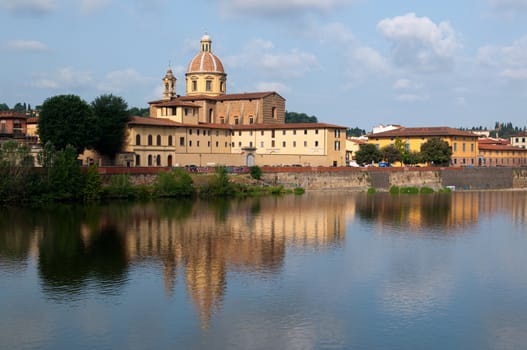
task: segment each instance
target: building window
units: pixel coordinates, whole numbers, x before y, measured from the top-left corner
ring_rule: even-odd
[[[228,147],[228,144],[226,140],[225,143],[225,147]]]
[[[254,124],[254,117],[250,116],[249,119],[249,124]]]
[[[140,155],[136,154],[135,159],[135,166],[140,166]]]
[[[297,131],[295,130],[293,130],[293,135],[296,135]]]
[[[198,140],[196,144],[197,147],[201,146],[200,145],[200,141]]]
[[[218,146],[219,148],[219,143],[217,140],[215,144],[217,148]]]
[[[293,147],[296,148],[296,141],[293,141]]]
[[[172,135],[169,135],[168,138],[168,145],[171,146],[172,146],[173,142]]]
[[[156,139],[158,147],[159,146],[161,145],[161,136],[159,135],[157,135]]]
[[[210,149],[211,144],[210,140],[209,142],[208,140],[207,147],[209,147]]]
[[[286,130],[283,130],[282,133],[282,135],[286,135]]]
[[[275,138],[275,130],[272,130],[271,133],[271,137],[274,138]]]
[[[239,125],[239,118],[236,118],[234,119],[235,125]]]
[[[199,137],[200,133],[200,129],[197,129],[197,134]]]
[[[206,91],[212,91],[212,80],[206,80]]]
[[[241,147],[242,146],[242,142],[239,142],[238,146]]]
[[[264,148],[264,141],[261,141],[260,143],[260,147],[263,148]]]
[[[407,143],[405,145],[405,150],[409,152],[410,150],[410,145],[411,144]]]
[[[152,135],[148,135],[148,145],[151,146],[152,144]]]
[[[192,91],[197,91],[197,82],[198,81],[194,80],[192,82]]]
[[[252,129],[249,133],[250,136],[253,136],[253,132]]]
[[[307,141],[304,141],[304,147],[307,147],[308,145]]]
[[[185,138],[184,137],[180,137],[180,146],[184,146],[185,144]]]
[[[318,147],[319,143],[318,141],[315,141],[315,147]]]
[[[192,140],[189,140],[189,147],[192,147]]]
[[[457,144],[455,141],[453,144],[453,151],[456,152],[457,152]]]
[[[220,124],[225,124],[225,118],[224,117],[220,117]]]
[[[152,166],[152,155],[148,155],[148,166]]]
[[[471,152],[474,152],[474,145],[475,144],[471,143]]]
[[[304,129],[304,135],[307,135],[308,131],[307,133],[307,129]]]
[[[466,144],[464,143],[462,143],[462,152],[465,152],[466,150]]]
[[[136,145],[141,145],[141,137],[138,133],[136,136]]]
[[[316,133],[318,136],[319,130],[317,128],[315,131],[315,135]]]
[[[284,147],[285,149],[286,145],[286,141],[283,141],[282,143],[282,147]]]
[[[192,135],[192,129],[189,129],[188,131],[189,135]]]
[[[235,142],[231,142],[231,147],[235,147]]]
[[[335,129],[335,138],[339,138],[340,136],[340,129]]]
[[[335,141],[334,147],[336,151],[340,150],[340,141]]]
[[[217,131],[215,132],[216,136],[219,136],[219,130],[215,130]]]
[[[161,156],[159,155],[157,155],[156,160],[156,164],[157,166],[161,166]]]
[[[241,130],[238,132],[238,136],[242,136],[242,132]]]
[[[277,111],[276,107],[272,107],[272,117],[273,119],[277,119]]]
[[[274,149],[275,145],[275,140],[272,140],[271,143],[271,147],[273,147]]]
[[[220,83],[220,91],[223,92],[225,91],[225,84],[222,80]]]
[[[253,143],[254,142],[250,141],[249,145],[252,149],[253,145]]]

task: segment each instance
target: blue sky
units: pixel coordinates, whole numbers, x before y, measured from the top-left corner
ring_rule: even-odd
[[[402,1],[384,0],[212,0],[173,1],[168,0],[0,0],[0,101],[12,106],[19,101],[39,106],[47,97],[67,93],[77,94],[89,102],[104,92],[122,96],[130,106],[147,107],[147,102],[161,97],[161,80],[170,62],[177,79],[177,94],[185,94],[184,75],[188,63],[199,50],[199,40],[206,31],[213,39],[213,51],[222,61],[228,75],[227,88],[230,93],[275,90],[287,99],[287,110],[318,116],[319,121],[370,130],[380,124],[398,124],[409,126],[493,127],[496,121],[510,122],[521,127],[527,125],[527,0]]]

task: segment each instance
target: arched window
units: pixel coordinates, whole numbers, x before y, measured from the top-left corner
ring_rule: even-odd
[[[224,117],[220,117],[220,124],[225,124],[225,118]]]
[[[272,107],[272,117],[273,119],[277,119],[277,112],[276,107]]]
[[[140,145],[141,143],[141,138],[140,134],[137,134],[136,137],[136,145]]]
[[[156,142],[157,140],[157,145],[160,146],[161,144],[161,136],[159,135],[157,135]]]
[[[140,166],[140,155],[136,154],[135,159],[135,166]]]
[[[171,135],[169,135],[168,138],[168,145],[171,146],[173,145],[173,140]]]
[[[148,166],[152,166],[152,155],[148,155]]]
[[[148,145],[151,146],[152,144],[152,135],[148,135]]]
[[[168,155],[167,160],[167,164],[170,168],[172,165],[172,155]]]
[[[156,160],[156,164],[157,166],[161,166],[161,156],[159,155],[157,155]]]

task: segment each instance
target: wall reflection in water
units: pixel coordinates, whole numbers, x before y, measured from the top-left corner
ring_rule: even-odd
[[[309,193],[303,196],[269,197],[255,199],[211,202],[197,201],[165,201],[135,204],[124,203],[101,206],[53,206],[42,209],[5,208],[0,214],[0,270],[16,273],[26,268],[29,261],[36,262],[42,290],[47,297],[59,301],[75,300],[88,291],[100,293],[118,294],[129,281],[129,273],[135,264],[148,264],[160,267],[166,296],[171,297],[178,283],[183,283],[200,316],[202,327],[207,327],[213,313],[221,307],[227,285],[228,272],[250,273],[257,278],[280,273],[284,265],[287,249],[294,248],[316,250],[341,248],[345,237],[346,224],[357,218],[378,225],[380,231],[388,225],[396,226],[409,233],[453,234],[459,232],[464,226],[476,223],[481,215],[503,211],[511,215],[511,221],[524,225],[527,215],[527,205],[524,193],[504,192],[475,192],[413,196],[409,195],[392,196],[388,194],[369,195],[360,193]]]

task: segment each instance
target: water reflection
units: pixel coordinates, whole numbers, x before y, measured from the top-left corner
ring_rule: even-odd
[[[80,300],[85,292],[93,292],[109,295],[119,295],[130,281],[130,272],[137,266],[147,266],[159,272],[160,284],[168,298],[174,298],[178,284],[182,285],[195,308],[203,328],[208,328],[215,312],[222,309],[231,273],[247,274],[256,280],[282,274],[289,249],[305,249],[311,252],[332,251],[343,248],[347,227],[357,218],[378,228],[378,232],[419,234],[425,237],[444,237],[466,232],[467,227],[476,225],[482,216],[503,212],[515,223],[523,226],[527,217],[527,206],[525,192],[471,192],[420,196],[379,194],[345,193],[308,194],[304,196],[270,197],[242,200],[209,202],[199,201],[166,201],[143,203],[123,203],[92,207],[70,206],[54,206],[44,209],[6,208],[0,212],[0,272],[16,273],[27,268],[30,260],[36,263],[41,288],[45,296],[55,301],[68,302]],[[450,257],[441,255],[423,258],[418,266],[410,264],[415,257],[402,248],[399,255],[392,249],[391,272],[382,291],[382,299],[387,309],[395,314],[423,313],[447,298],[450,292],[450,282],[440,267]]]

